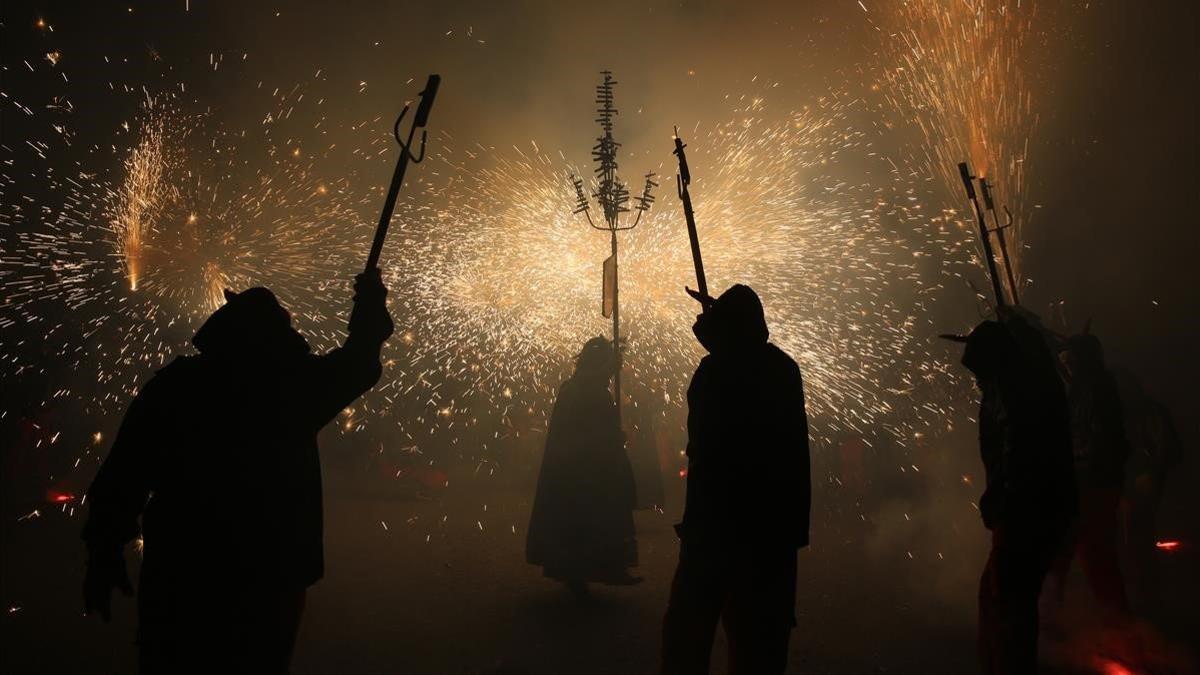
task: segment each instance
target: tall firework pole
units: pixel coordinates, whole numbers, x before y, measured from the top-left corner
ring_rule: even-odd
[[[603,81],[596,88],[599,117],[595,121],[600,124],[603,133],[592,150],[592,156],[596,163],[597,187],[592,196],[599,202],[604,215],[604,223],[598,226],[590,217],[588,200],[584,192],[583,179],[570,176],[577,196],[574,214],[583,213],[592,227],[610,232],[611,256],[605,263],[604,285],[605,299],[611,291],[611,304],[603,302],[602,313],[608,317],[610,306],[613,329],[613,345],[615,357],[615,368],[613,389],[619,423],[622,399],[621,386],[622,352],[617,269],[618,271],[618,232],[636,227],[642,215],[649,210],[654,199],[650,191],[656,186],[653,172],[646,174],[642,195],[637,198],[637,215],[633,224],[621,224],[621,214],[629,212],[629,192],[617,176],[617,155],[620,145],[613,137],[613,117],[619,113],[614,106],[613,86],[617,84],[610,71],[602,71]]]

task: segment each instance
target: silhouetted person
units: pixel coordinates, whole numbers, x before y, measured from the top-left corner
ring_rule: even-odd
[[[992,549],[979,585],[979,648],[983,673],[1027,675],[1037,671],[1038,601],[1043,580],[1075,514],[1077,500],[1072,467],[1070,418],[1066,398],[1052,355],[1039,331],[1022,317],[1005,310],[1003,322],[983,321],[968,336],[962,363],[973,373],[981,395],[979,418],[980,451],[986,473],[986,488],[978,503],[983,522],[992,533]]]
[[[1130,449],[1125,430],[1124,415],[1116,381],[1105,365],[1101,344],[1096,337],[1085,332],[1066,341],[1061,357],[1066,372],[1068,399],[1070,405],[1076,481],[1079,489],[1079,517],[1051,569],[1061,601],[1072,559],[1078,555],[1090,587],[1110,622],[1118,622],[1128,615],[1128,603],[1118,560],[1118,510],[1124,485],[1125,465],[1129,458]]]
[[[709,353],[701,360],[688,389],[688,465],[686,503],[682,522],[676,526],[682,544],[663,627],[662,673],[671,675],[707,673],[716,626],[723,619],[732,675],[782,673],[786,667],[789,637],[795,621],[797,549],[808,545],[811,493],[807,417],[800,369],[790,357],[770,342],[761,302],[751,288],[736,284],[719,297],[697,320],[692,330]]]
[[[141,673],[287,673],[308,587],[323,577],[322,489],[316,434],[352,401],[371,388],[381,376],[380,348],[393,329],[378,269],[357,277],[355,301],[345,345],[325,355],[312,355],[307,341],[291,326],[291,316],[265,287],[225,293],[227,303],[211,315],[191,340],[199,355],[178,357],[147,382],[130,405],[111,450],[88,493],[89,517],[83,532],[89,555],[84,590],[86,609],[109,620],[112,589],[133,594],[123,558],[126,544],[140,536],[144,545],[138,596],[138,641]]]
[[[551,417],[528,530],[526,554],[528,563],[542,567],[545,576],[565,583],[575,593],[584,594],[587,583],[630,584],[640,580],[630,576],[627,569],[637,564],[637,550],[632,512],[635,505],[634,479],[609,385],[616,370],[612,344],[601,336],[588,341],[578,356],[575,373],[561,385]]]
[[[1155,522],[1168,475],[1182,457],[1183,448],[1169,409],[1145,390],[1131,373],[1113,368],[1113,374],[1116,379],[1123,409],[1126,434],[1131,447],[1125,489],[1128,512],[1126,535],[1131,567],[1130,579],[1136,592],[1137,602],[1143,606],[1158,602],[1159,580],[1157,539]]]

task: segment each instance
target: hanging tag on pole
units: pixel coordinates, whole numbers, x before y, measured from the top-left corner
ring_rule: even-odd
[[[614,301],[616,290],[616,263],[614,257],[610,256],[603,261],[602,290],[602,316],[610,319],[613,313]]]

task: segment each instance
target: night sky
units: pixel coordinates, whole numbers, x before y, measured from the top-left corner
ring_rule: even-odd
[[[318,349],[341,340],[351,278],[361,267],[395,157],[390,122],[434,71],[444,79],[429,125],[429,160],[410,168],[383,260],[398,329],[387,349],[385,383],[322,434],[328,501],[328,576],[313,592],[294,672],[653,673],[682,497],[683,389],[701,349],[690,340],[690,257],[674,180],[673,125],[688,142],[711,285],[749,281],[762,291],[774,338],[800,361],[814,398],[814,547],[802,555],[791,672],[973,673],[974,592],[988,541],[973,506],[983,475],[974,441],[975,392],[942,333],[967,331],[987,309],[970,287],[989,288],[962,190],[944,178],[956,161],[990,159],[1003,203],[1014,205],[1023,304],[1063,334],[1091,325],[1111,363],[1131,372],[1174,412],[1187,455],[1168,484],[1159,529],[1182,546],[1163,559],[1163,577],[1179,591],[1142,617],[1164,673],[1188,667],[1187,644],[1197,645],[1196,496],[1197,322],[1192,260],[1200,242],[1192,201],[1200,184],[1200,17],[1193,1],[985,0],[981,33],[944,41],[911,19],[936,1],[824,0],[801,2],[249,2],[6,2],[0,8],[0,567],[0,664],[6,672],[132,672],[133,605],[121,599],[111,626],[79,616],[81,498],[136,386],[186,345],[221,286],[272,285]],[[609,593],[580,613],[520,558],[551,397],[581,343],[608,328],[599,311],[600,266],[609,242],[572,212],[571,172],[588,176],[596,130],[593,91],[603,69],[616,73],[621,174],[636,197],[649,170],[658,173],[655,209],[623,242],[622,303],[628,303],[630,418],[660,445],[668,503],[637,515],[646,584]],[[139,265],[145,288],[131,288],[131,240],[121,224],[138,189],[155,200]],[[1060,672],[1096,672],[1085,620],[1054,649]],[[996,47],[1006,60],[990,85],[938,45]],[[853,491],[842,449],[850,439],[866,440],[864,489]],[[138,148],[153,149],[162,176],[136,184]],[[1071,613],[1086,617],[1089,599],[1079,590]],[[1017,22],[1001,23],[993,10],[1004,4]],[[986,148],[963,136],[980,128]]]

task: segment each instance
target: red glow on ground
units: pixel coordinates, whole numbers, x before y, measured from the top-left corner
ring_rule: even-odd
[[[1105,659],[1098,659],[1097,664],[1100,670],[1098,671],[1103,675],[1136,675],[1136,673],[1119,662]]]
[[[72,501],[76,498],[73,494],[54,491],[48,491],[47,496],[48,500],[53,503],[60,504]]]
[[[679,470],[679,474],[680,478],[686,478],[688,473],[686,468],[683,468]]]
[[[1172,551],[1178,548],[1181,542],[1174,540],[1168,540],[1166,541],[1157,541],[1155,545],[1158,549],[1166,551]]]

